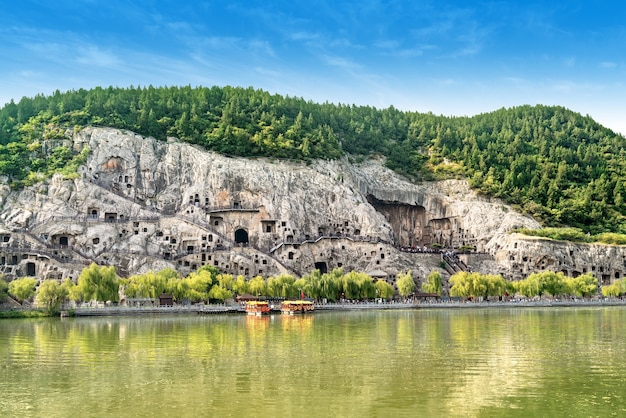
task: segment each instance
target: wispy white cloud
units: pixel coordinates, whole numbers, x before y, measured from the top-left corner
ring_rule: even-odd
[[[423,26],[419,26],[418,28],[411,30],[411,34],[417,39],[422,40],[427,40],[438,39],[445,36],[453,30],[454,26],[451,20],[439,20]]]
[[[110,68],[118,66],[121,62],[121,61],[116,55],[109,51],[105,51],[94,45],[88,45],[77,48],[78,54],[76,61],[81,64],[106,68]]]
[[[529,80],[524,78],[512,76],[507,76],[509,77],[503,77],[503,79],[502,79],[506,85],[509,85],[515,87],[524,87],[529,85]]]
[[[271,57],[276,57],[275,53],[269,42],[264,40],[252,40],[248,42],[246,48],[255,53],[265,55]]]
[[[22,40],[20,43],[21,47],[31,52],[33,58],[41,62],[49,62],[59,64],[64,66],[68,66],[72,63],[107,68],[112,68],[117,66],[122,62],[117,55],[109,50],[103,49],[97,45],[93,44],[68,36],[64,40],[59,37],[50,37],[54,40],[47,42],[42,42],[27,40]]]
[[[598,64],[599,67],[605,69],[612,69],[617,67],[618,66],[617,63],[609,61],[603,61]]]
[[[458,37],[461,48],[453,55],[460,56],[467,56],[476,55],[482,51],[484,42],[491,35],[491,30],[488,26],[480,25],[475,22],[471,22],[466,28]]]
[[[321,34],[319,33],[315,33],[303,31],[299,31],[292,33],[287,35],[287,36],[290,40],[297,41],[315,41],[320,39],[321,38]]]
[[[333,39],[328,42],[327,45],[332,48],[338,48],[349,49],[360,50],[364,49],[364,46],[358,43],[356,43],[344,37],[341,38]]]
[[[193,27],[189,22],[177,21],[165,21],[165,26],[171,31],[175,33],[189,33],[194,31],[198,29]],[[156,20],[162,20],[162,17],[160,17]]]
[[[45,75],[45,73],[39,71],[29,70],[22,70],[18,72],[19,76],[26,79],[35,78],[39,78]]]
[[[557,2],[543,3],[540,7],[530,7],[511,11],[510,17],[512,23],[523,28],[526,32],[546,38],[552,38],[570,35],[564,29],[555,23],[555,16],[559,16],[566,11],[562,9],[570,6]]]
[[[437,83],[442,86],[446,86],[446,87],[458,85],[458,81],[454,79],[450,78],[448,78],[446,79],[437,80],[439,81]]]
[[[595,83],[585,82],[583,83],[570,80],[557,80],[553,81],[547,81],[548,87],[552,90],[560,93],[571,94],[587,94],[591,92],[599,92],[607,88],[607,86],[601,83]]]
[[[322,57],[325,63],[330,66],[338,68],[345,71],[354,71],[362,68],[362,66],[355,62],[347,58],[343,57],[324,54]]]
[[[401,43],[397,40],[381,40],[383,41],[378,41],[374,43],[374,47],[384,49],[391,50],[395,50],[399,48]]]
[[[276,78],[280,77],[283,73],[282,72],[266,68],[260,67],[255,67],[254,70],[257,73],[263,76],[267,76],[271,77]]]
[[[577,66],[576,65],[577,61],[576,57],[568,57],[564,59],[563,64],[565,67],[569,67],[569,68]]]
[[[208,37],[197,36],[189,36],[184,38],[185,42],[188,46],[193,46],[199,49],[205,49],[222,50],[227,49],[231,50],[235,48],[239,48],[240,43],[241,39],[234,37],[206,36]]]
[[[18,43],[25,49],[33,53],[42,58],[50,58],[57,57],[60,55],[65,55],[67,50],[67,46],[61,43],[52,42],[50,41],[46,42],[42,42],[28,39],[28,40],[19,41]]]
[[[479,16],[481,9],[455,8],[448,9],[442,8],[428,12],[426,17],[416,23],[410,34],[415,44],[428,46],[417,48],[408,48],[409,55],[418,56],[428,50],[439,51],[440,56],[456,58],[475,55],[481,53],[485,43],[493,33],[497,23],[487,23]]]

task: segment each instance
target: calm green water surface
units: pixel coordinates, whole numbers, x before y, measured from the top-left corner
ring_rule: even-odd
[[[0,416],[82,417],[95,416],[265,416],[356,416],[626,416],[626,308],[569,308],[442,310],[316,313],[305,317],[179,316],[90,318],[0,321]]]

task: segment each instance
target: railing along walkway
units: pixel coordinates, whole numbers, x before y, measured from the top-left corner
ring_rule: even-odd
[[[380,243],[391,245],[391,243],[378,237],[372,237],[356,235],[349,235],[345,234],[339,235],[329,235],[320,235],[314,238],[300,238],[296,240],[285,240],[278,243],[271,248],[268,252],[273,253],[279,249],[283,246],[288,245],[293,245],[314,244],[322,240],[331,239],[329,240],[338,239],[346,239],[353,242]]]

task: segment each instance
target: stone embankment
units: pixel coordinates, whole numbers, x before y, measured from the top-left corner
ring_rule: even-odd
[[[315,304],[315,311],[319,312],[338,311],[387,310],[418,309],[500,309],[519,308],[574,307],[597,307],[626,306],[626,299],[577,299],[532,301],[528,300],[519,300],[488,302],[451,301],[429,302],[420,302],[416,303],[410,302],[384,303],[367,302],[363,303],[343,303]],[[140,307],[86,307],[73,310],[74,316],[130,316],[174,314],[241,314],[246,312],[242,305],[181,305],[179,306]],[[279,309],[275,309],[271,312],[280,313]]]

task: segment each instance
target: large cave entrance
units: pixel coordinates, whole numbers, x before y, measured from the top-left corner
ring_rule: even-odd
[[[424,207],[417,205],[411,205],[404,203],[382,201],[377,199],[373,195],[368,195],[367,200],[378,212],[382,213],[391,225],[394,237],[395,244],[402,247],[420,247],[431,243],[430,237],[426,230],[426,212]]]
[[[249,241],[248,232],[245,230],[240,228],[235,231],[235,242],[238,244],[247,244]]]

